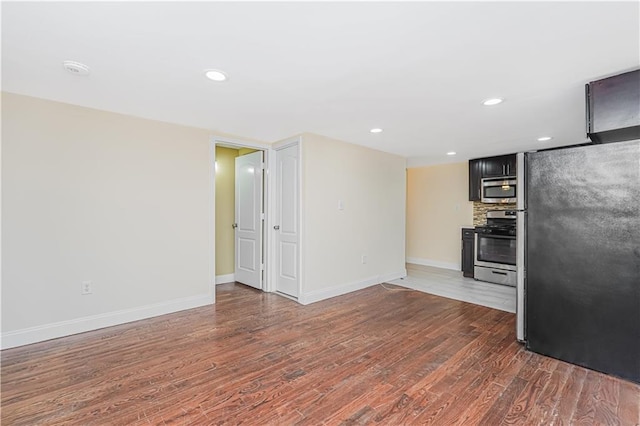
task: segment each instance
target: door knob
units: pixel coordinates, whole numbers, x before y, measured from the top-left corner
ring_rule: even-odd
[[[233,223],[232,226],[233,229],[236,229],[238,225],[237,223]]]
[[[280,228],[280,226],[279,225],[275,225],[273,228],[276,230],[279,230]]]

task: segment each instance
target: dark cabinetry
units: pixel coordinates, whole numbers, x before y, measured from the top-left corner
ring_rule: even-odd
[[[587,126],[587,133],[592,141],[598,143],[615,142],[640,138],[640,70],[636,70],[586,84]]]
[[[474,238],[475,234],[473,228],[462,228],[462,258],[461,262],[463,274],[463,276],[473,278],[474,276],[474,259],[475,255],[474,244]]]
[[[484,158],[469,160],[469,201],[481,201],[481,192],[480,190],[482,178],[491,178],[507,176],[516,176],[517,170],[517,165],[516,154],[510,154],[501,156]]]
[[[516,154],[493,157],[483,159],[483,168],[482,177],[492,177],[515,176],[516,170]]]
[[[482,173],[482,159],[476,159],[472,160],[469,160],[469,201],[480,201],[481,197],[480,189]]]

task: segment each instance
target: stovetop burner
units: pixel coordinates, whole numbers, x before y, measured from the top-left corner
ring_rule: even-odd
[[[516,236],[516,210],[492,210],[487,212],[487,224],[482,226],[476,226],[476,233],[483,234],[488,234],[508,236]]]
[[[486,225],[484,226],[475,226],[475,232],[481,234],[501,235],[508,236],[516,236],[516,225]]]

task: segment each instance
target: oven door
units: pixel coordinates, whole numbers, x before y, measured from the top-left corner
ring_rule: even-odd
[[[517,181],[513,178],[498,179],[492,178],[482,179],[481,192],[481,201],[484,203],[515,203],[517,199]]]
[[[475,233],[475,251],[476,255],[475,262],[475,266],[482,266],[492,268],[498,268],[516,271],[516,265],[517,249],[515,236],[506,236],[485,234]]]

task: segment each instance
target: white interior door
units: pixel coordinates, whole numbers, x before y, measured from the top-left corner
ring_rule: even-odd
[[[235,164],[235,281],[260,289],[262,288],[262,240],[263,236],[262,225],[263,174],[262,165],[263,151],[257,151],[247,155],[236,157]]]
[[[298,267],[299,245],[299,182],[298,165],[299,159],[298,144],[276,151],[276,217],[274,222],[276,250],[276,291],[295,297],[298,297],[299,275]]]

